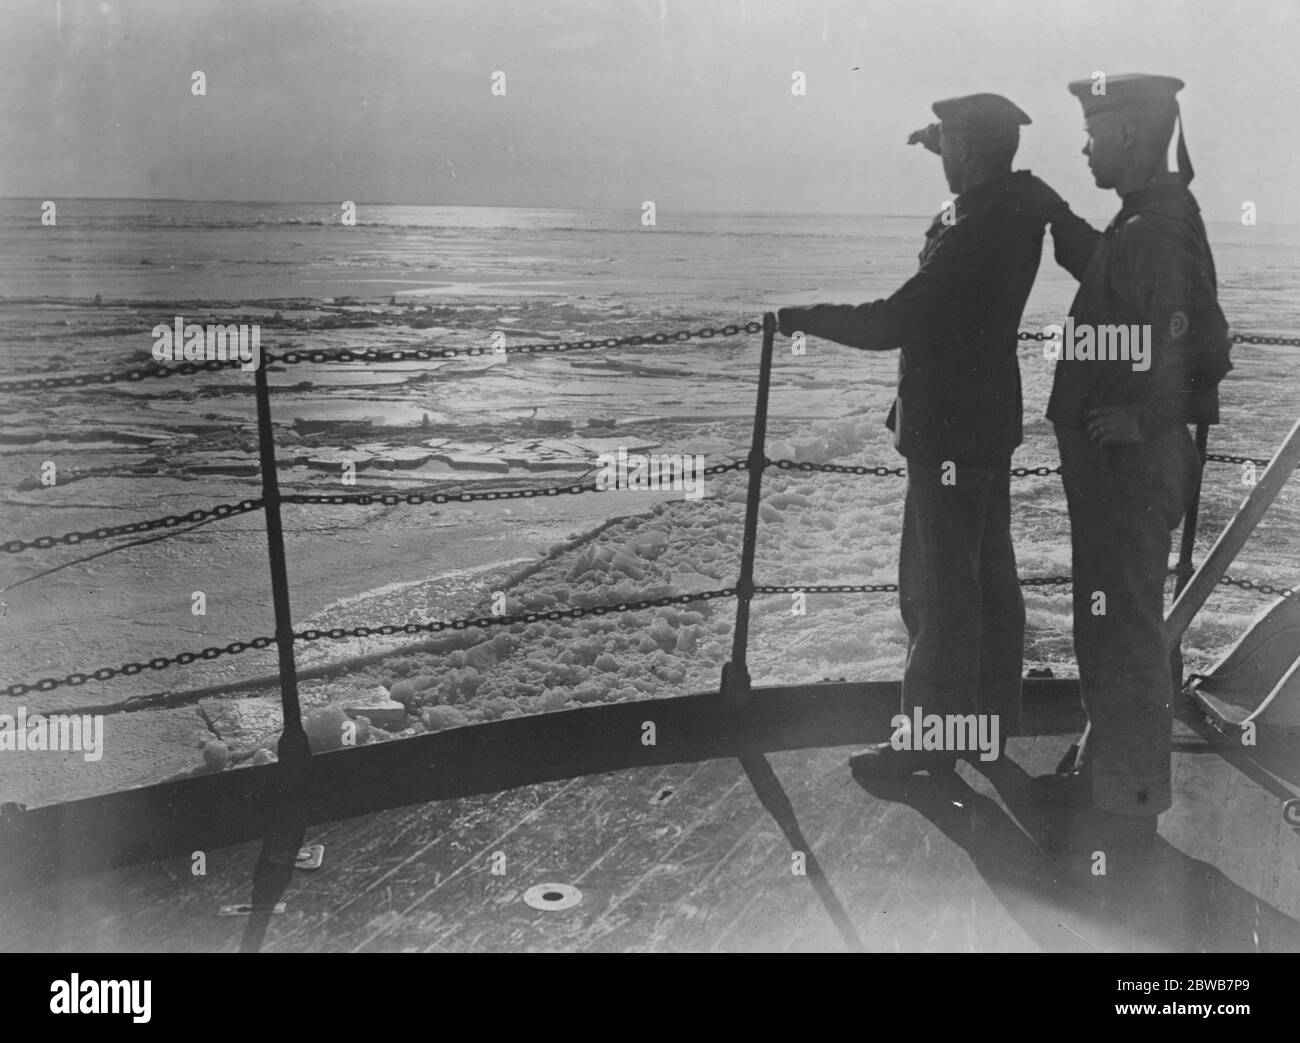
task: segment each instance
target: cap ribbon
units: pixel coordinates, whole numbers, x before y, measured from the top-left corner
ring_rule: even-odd
[[[1178,172],[1184,183],[1189,184],[1194,176],[1194,171],[1185,142],[1184,128],[1179,107],[1175,100],[1175,114],[1178,125],[1178,131],[1179,135],[1177,149]]]

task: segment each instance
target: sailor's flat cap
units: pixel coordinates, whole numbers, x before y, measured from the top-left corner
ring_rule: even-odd
[[[1099,75],[1089,79],[1073,81],[1068,84],[1069,91],[1078,98],[1083,107],[1085,118],[1103,113],[1136,107],[1158,110],[1170,108],[1176,104],[1175,96],[1184,86],[1184,82],[1174,77],[1143,74],[1124,74],[1108,77]]]
[[[932,109],[941,122],[943,129],[949,131],[974,131],[1016,127],[1032,123],[1029,116],[1013,103],[1001,95],[990,93],[980,93],[934,102]]]

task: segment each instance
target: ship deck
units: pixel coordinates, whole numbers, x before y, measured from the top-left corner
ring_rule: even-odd
[[[724,755],[699,746],[663,760],[395,807],[308,826],[288,840],[325,846],[321,868],[285,871],[269,885],[285,911],[258,917],[219,915],[222,906],[247,902],[263,843],[256,840],[205,849],[206,876],[193,876],[191,856],[181,856],[11,888],[0,912],[0,946],[9,951],[237,951],[251,930],[261,951],[984,951],[1195,952],[1300,951],[1300,841],[1279,810],[1297,781],[1217,736],[1184,704],[1174,734],[1174,807],[1160,818],[1160,838],[1137,863],[1113,860],[1105,876],[1093,876],[1094,862],[1055,851],[1062,822],[1029,797],[1028,778],[1053,769],[1082,721],[1069,699],[1027,699],[1027,733],[1009,740],[1005,759],[979,768],[962,763],[955,774],[882,781],[855,779],[844,764],[851,745],[830,745],[814,734],[783,743],[734,736]],[[522,900],[528,887],[560,883],[580,889],[581,901],[567,909],[534,909]],[[879,712],[866,729],[882,737]]]

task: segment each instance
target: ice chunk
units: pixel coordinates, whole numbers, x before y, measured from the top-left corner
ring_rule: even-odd
[[[224,741],[216,740],[210,740],[204,744],[203,753],[205,765],[210,769],[216,771],[223,770],[229,762],[230,756],[230,749]]]
[[[345,729],[352,723],[342,707],[334,704],[312,710],[304,719],[304,728],[313,751],[320,751],[342,748]]]
[[[346,707],[346,712],[356,718],[364,717],[371,723],[390,731],[407,727],[407,704],[384,697],[373,696],[356,700]],[[413,693],[408,702],[413,701]]]
[[[433,706],[425,707],[422,713],[422,720],[425,727],[431,732],[450,728],[463,726],[469,723],[469,719],[465,713],[457,708],[449,706]]]
[[[666,533],[658,530],[654,530],[635,536],[627,545],[630,551],[642,557],[653,559],[661,555],[668,547],[669,539]]]

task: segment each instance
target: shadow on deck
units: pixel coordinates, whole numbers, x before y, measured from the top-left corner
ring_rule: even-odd
[[[300,804],[277,802],[274,768],[245,769],[0,819],[8,891],[0,917],[0,946],[17,951],[262,951],[744,950],[1197,951],[1300,951],[1300,840],[1283,820],[1279,806],[1291,791],[1241,751],[1228,749],[1190,713],[1175,728],[1174,808],[1161,818],[1160,837],[1139,863],[1112,858],[1106,876],[1091,875],[1092,860],[1053,855],[1059,825],[1028,797],[1028,778],[1053,769],[1081,722],[1073,681],[1026,683],[1026,735],[1009,740],[1006,758],[946,775],[860,783],[845,768],[846,744],[887,736],[898,685],[824,685],[760,690],[744,719],[726,716],[709,697],[654,700],[518,719],[316,757]],[[582,891],[582,902],[564,911],[535,910],[521,901],[525,889],[543,883],[566,883]],[[255,869],[254,903],[285,902],[284,913],[222,918],[220,906],[248,902]],[[291,857],[304,840],[326,848],[322,869],[294,870]],[[193,850],[206,856],[206,876],[191,874]],[[646,720],[656,722],[656,746],[641,743]],[[83,871],[56,880],[52,869]]]

